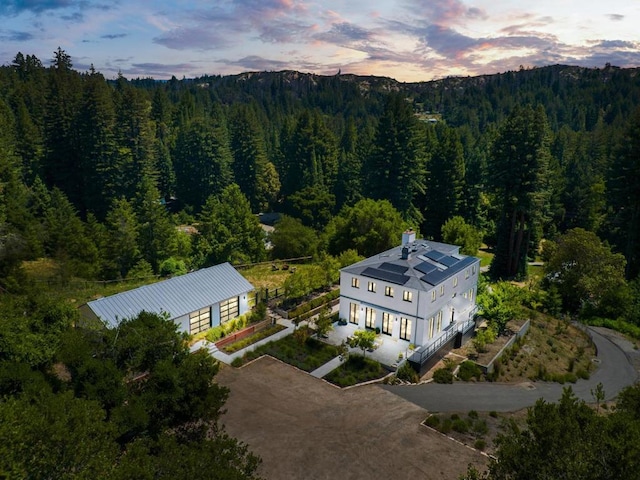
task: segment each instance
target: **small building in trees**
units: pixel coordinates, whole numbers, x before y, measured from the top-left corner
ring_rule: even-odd
[[[230,263],[224,263],[183,275],[89,302],[81,307],[81,312],[85,318],[99,319],[109,327],[116,327],[121,320],[134,317],[143,311],[165,315],[179,325],[179,330],[191,334],[195,334],[224,323],[246,313],[249,309],[249,294],[255,289]]]
[[[342,269],[340,273],[340,298],[339,315],[349,323],[360,328],[378,330],[383,337],[399,343],[413,344],[415,349],[409,359],[418,370],[448,342],[461,341],[463,335],[473,331],[475,323],[477,285],[480,271],[480,258],[459,254],[459,246],[424,240],[416,240],[414,232],[410,230],[403,233],[402,244]]]

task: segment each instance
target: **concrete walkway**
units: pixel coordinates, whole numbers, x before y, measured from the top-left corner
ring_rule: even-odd
[[[322,378],[333,370],[339,367],[345,360],[340,356],[338,356],[329,361],[310,373],[311,376],[318,378]]]
[[[532,405],[540,398],[550,402],[558,401],[562,394],[563,388],[570,386],[577,397],[591,403],[595,401],[590,391],[595,389],[598,383],[602,383],[607,399],[613,399],[621,389],[638,381],[638,373],[633,366],[639,353],[621,339],[613,336],[606,337],[598,329],[588,328],[588,332],[591,336],[597,348],[598,356],[594,361],[598,366],[588,380],[580,380],[575,384],[561,384],[545,382],[526,382],[521,384],[469,383],[458,382],[450,385],[433,383],[417,385],[399,386],[385,385],[381,387],[415,404],[433,412],[462,411],[474,410],[481,411],[515,411]]]

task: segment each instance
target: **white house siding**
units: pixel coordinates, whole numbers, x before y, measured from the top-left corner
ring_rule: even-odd
[[[358,328],[365,328],[365,308],[373,308],[376,316],[374,326],[383,331],[383,316],[385,312],[393,315],[391,338],[400,339],[400,317],[411,319],[411,343],[422,345],[433,342],[452,324],[452,312],[455,325],[467,321],[475,306],[476,293],[479,270],[479,258],[472,264],[434,286],[418,279],[416,274],[405,286],[353,273],[369,266],[375,266],[377,262],[394,260],[393,252],[389,251],[356,264],[350,273],[350,266],[343,269],[340,276],[341,293],[339,311],[340,318],[350,321],[350,303],[358,304]],[[449,255],[457,255],[457,246],[443,245],[448,248],[443,250]],[[368,282],[376,282],[376,293],[368,291]],[[385,296],[385,289],[388,285],[393,288],[393,297]],[[403,299],[404,290],[412,293],[412,302]],[[429,319],[434,316],[433,334],[430,339]],[[437,328],[437,312],[442,312],[441,326]],[[354,288],[352,281],[356,277],[359,282],[359,288]],[[414,267],[417,261],[405,260],[406,264]],[[473,291],[473,301],[469,297],[469,291]],[[435,300],[432,300],[432,291],[435,291]],[[421,288],[411,288],[417,284]],[[441,295],[441,286],[444,287]]]

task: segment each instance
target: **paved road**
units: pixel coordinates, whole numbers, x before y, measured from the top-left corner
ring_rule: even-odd
[[[532,405],[540,398],[555,402],[561,397],[564,386],[556,383],[540,382],[528,382],[516,385],[511,385],[492,383],[460,383],[449,385],[431,383],[427,384],[406,386],[382,386],[387,390],[415,404],[433,412],[460,411],[474,410],[481,411],[515,411]],[[632,364],[640,354],[632,348],[629,343],[608,338],[595,329],[589,328],[588,330],[597,348],[598,355],[596,360],[598,367],[592,374],[589,380],[580,380],[575,384],[569,384],[578,397],[588,402],[594,401],[591,391],[598,383],[602,383],[608,400],[614,398],[621,389],[636,382],[639,375]]]

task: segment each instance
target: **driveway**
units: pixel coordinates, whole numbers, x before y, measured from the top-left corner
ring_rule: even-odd
[[[603,329],[589,328],[588,330],[597,348],[597,368],[588,380],[580,380],[575,384],[560,385],[556,383],[540,382],[530,382],[514,385],[491,383],[456,383],[449,385],[432,383],[419,385],[401,386],[382,386],[382,388],[431,412],[464,411],[468,410],[505,412],[518,410],[532,405],[540,398],[552,402],[558,401],[565,386],[571,386],[576,396],[590,403],[595,402],[591,392],[598,383],[602,383],[607,399],[613,399],[621,389],[638,381],[638,372],[633,365],[640,365],[640,355],[631,343],[621,338],[613,332]]]
[[[408,478],[431,479],[455,479],[465,472],[469,462],[484,470],[486,457],[420,425],[428,414],[424,409],[374,385],[342,390],[269,357],[263,357],[239,369],[224,366],[216,377],[218,383],[230,387],[230,394],[222,420],[228,433],[249,445],[250,449],[264,459],[258,474],[267,479],[404,479]]]

